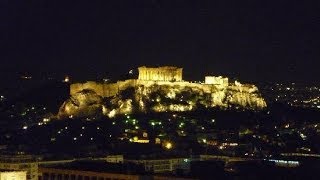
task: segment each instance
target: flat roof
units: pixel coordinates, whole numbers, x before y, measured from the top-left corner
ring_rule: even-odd
[[[138,66],[138,70],[140,68],[155,69],[182,69],[184,68],[173,66],[158,66],[154,67],[140,66],[139,68]]]
[[[47,165],[42,165],[39,167],[56,169],[69,170],[75,170],[84,171],[99,172],[129,174],[144,174],[145,172],[144,168],[142,165],[138,165],[133,163],[111,163],[101,160],[83,160],[79,161],[76,161],[68,163],[59,164]]]
[[[8,173],[15,172],[20,173],[24,173],[25,172],[26,174],[26,171],[17,170],[5,169],[0,169],[0,172],[4,173],[2,172]]]

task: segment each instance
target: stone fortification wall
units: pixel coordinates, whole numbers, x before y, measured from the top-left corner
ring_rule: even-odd
[[[176,86],[183,88],[186,87],[201,89],[206,93],[210,93],[214,91],[214,89],[216,89],[221,90],[226,88],[224,88],[220,86],[208,84],[191,83],[186,81],[175,82],[161,81],[153,81],[137,80],[133,79],[131,80],[119,81],[116,83],[101,83],[90,81],[89,81],[85,83],[80,83],[72,84],[70,87],[70,94],[71,96],[85,89],[89,89],[94,91],[100,96],[105,97],[109,97],[117,95],[120,91],[128,88],[129,87],[134,87],[142,85],[147,88],[156,85],[164,85],[173,87]]]
[[[103,96],[104,96],[104,89],[102,83],[100,83],[92,81],[89,81],[85,83],[81,83],[71,84],[70,89],[70,95],[73,95],[85,89],[90,89],[96,92],[98,95]]]
[[[194,83],[183,81],[178,82],[160,81],[150,81],[133,79],[131,80],[119,81],[116,83],[99,83],[90,81],[85,83],[72,84],[70,90],[71,98],[62,105],[59,111],[59,117],[66,117],[77,114],[81,116],[82,114],[91,115],[95,114],[95,112],[99,112],[112,118],[116,114],[129,114],[135,111],[144,112],[148,110],[156,112],[163,112],[170,111],[174,112],[179,111],[190,111],[197,108],[199,104],[205,107],[219,107],[223,108],[234,107],[239,107],[253,109],[264,109],[267,105],[265,101],[261,96],[256,85],[243,84],[237,83],[225,85],[206,84]],[[135,91],[133,96],[129,98],[125,97],[117,96],[120,91],[130,88],[131,87],[135,87]],[[107,96],[113,105],[108,107],[103,104],[102,103]],[[91,91],[82,91],[84,90],[93,90]]]
[[[138,80],[137,83],[137,85],[142,85],[148,88],[154,85],[163,85],[167,86],[176,87],[185,88],[185,87],[201,89],[206,93],[208,93],[212,92],[213,89],[217,89],[218,87],[214,85],[206,84],[193,83],[185,81],[175,82],[171,82],[161,81],[157,82],[153,81],[144,81]]]
[[[192,83],[184,81],[179,82],[157,81],[151,81],[137,80],[133,79],[131,80],[119,81],[116,83],[99,83],[90,81],[85,83],[72,84],[70,88],[70,95],[73,95],[85,89],[89,89],[95,91],[99,96],[104,97],[111,97],[117,95],[119,91],[127,89],[128,87],[132,87],[143,86],[145,90],[145,92],[152,91],[154,85],[164,86],[171,87],[176,90],[180,89],[181,90],[187,87],[196,90],[201,90],[203,93],[212,94],[212,98],[215,99],[216,104],[221,104],[221,100],[224,96],[226,91],[235,92],[233,95],[237,95],[237,93],[239,97],[244,95],[242,93],[248,94],[252,94],[258,93],[258,88],[253,85],[249,85],[245,84],[240,86],[236,85],[222,86],[217,85],[207,84]],[[237,96],[234,97],[234,99],[238,99]]]
[[[209,84],[222,85],[226,86],[230,83],[229,82],[228,78],[225,78],[221,76],[205,76],[205,84]]]
[[[228,90],[243,92],[250,93],[258,92],[258,88],[254,85],[250,84],[244,84],[240,86],[238,85],[230,85],[228,86]]]
[[[94,91],[100,96],[105,97],[109,97],[117,95],[119,91],[120,91],[132,86],[133,88],[135,85],[137,80],[126,80],[124,81],[119,81],[116,83],[101,83],[97,82],[89,81],[85,83],[80,83],[72,84],[70,87],[70,94],[71,96],[85,89],[89,89]]]

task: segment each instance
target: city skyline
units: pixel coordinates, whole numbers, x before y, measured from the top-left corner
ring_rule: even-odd
[[[0,2],[0,49],[0,85],[0,179],[13,178],[20,180],[96,180],[119,179],[301,179],[316,179],[320,174],[320,91],[319,66],[320,22],[319,3],[306,1],[296,2],[277,1],[273,2],[251,1],[221,2],[206,0],[198,1],[170,0],[48,1],[13,1],[5,0]]]

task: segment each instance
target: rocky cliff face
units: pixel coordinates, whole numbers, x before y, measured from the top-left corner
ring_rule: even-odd
[[[61,107],[59,113],[59,118],[68,117],[84,117],[101,115],[113,117],[119,114],[130,114],[140,112],[176,112],[191,111],[199,109],[218,107],[221,108],[232,108],[253,109],[258,110],[266,107],[266,102],[261,96],[257,88],[253,85],[239,86],[234,85],[230,86],[200,85],[202,84],[193,85],[174,83],[163,84],[151,83],[147,85],[141,84],[137,84],[134,86],[130,86],[120,91],[117,95],[110,97],[102,97],[96,93],[94,89],[83,89],[78,92],[73,94]]]
[[[95,116],[101,114],[102,107],[103,101],[102,97],[98,96],[93,90],[83,90],[72,96],[64,102],[62,106],[60,107],[58,115],[59,118],[71,117],[75,116],[76,117],[84,117]]]

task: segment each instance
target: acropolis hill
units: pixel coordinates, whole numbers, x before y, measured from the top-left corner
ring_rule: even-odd
[[[118,114],[129,114],[139,112],[171,112],[191,111],[199,109],[218,107],[223,109],[226,108],[237,108],[258,110],[266,107],[266,102],[261,96],[256,86],[251,84],[242,84],[238,82],[229,82],[228,78],[211,76],[205,76],[205,83],[194,83],[183,80],[182,68],[168,66],[151,68],[143,66],[138,68],[139,72],[139,79],[130,79],[123,81],[119,81],[115,83],[101,83],[92,81],[84,83],[78,83],[70,85],[70,98],[61,107],[59,113],[59,117],[63,117],[90,116],[100,114],[112,117]]]

